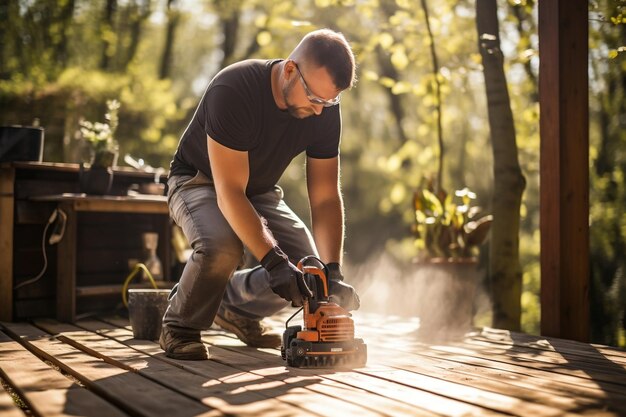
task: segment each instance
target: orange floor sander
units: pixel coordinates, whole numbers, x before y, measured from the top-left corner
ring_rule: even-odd
[[[313,293],[313,297],[304,301],[302,309],[298,311],[287,320],[281,348],[281,355],[290,367],[304,368],[363,367],[367,360],[367,347],[361,338],[354,338],[354,322],[349,312],[330,300],[329,296],[327,275],[328,269],[317,257],[307,256],[298,263],[298,267],[303,273],[307,282]],[[301,311],[303,311],[303,326],[289,326],[289,322]]]

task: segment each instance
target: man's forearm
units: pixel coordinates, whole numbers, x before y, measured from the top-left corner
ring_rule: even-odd
[[[344,220],[343,201],[339,195],[335,198],[330,198],[311,208],[312,226],[314,238],[322,260],[327,263],[334,262],[342,263],[344,232]]]
[[[218,205],[224,216],[234,231],[244,244],[259,261],[276,245],[275,240],[246,196],[246,195],[237,191],[218,190]]]

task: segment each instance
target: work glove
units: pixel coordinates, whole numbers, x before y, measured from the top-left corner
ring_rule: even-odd
[[[260,263],[269,272],[269,282],[271,290],[284,299],[291,302],[293,307],[298,307],[302,306],[304,297],[311,298],[313,294],[307,285],[301,271],[289,261],[287,257],[277,245],[272,249],[261,259]]]
[[[347,310],[357,310],[360,306],[360,299],[354,288],[350,285],[344,282],[343,283],[344,278],[339,263],[327,263],[328,273],[328,283],[330,300],[336,303]]]

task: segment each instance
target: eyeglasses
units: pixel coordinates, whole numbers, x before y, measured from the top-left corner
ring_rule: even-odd
[[[298,72],[301,82],[307,96],[308,100],[312,103],[316,105],[321,105],[325,107],[331,107],[336,105],[340,103],[341,93],[334,98],[329,100],[324,99],[317,96],[311,92],[306,83],[301,72],[300,71],[297,64],[294,62],[295,67]]]

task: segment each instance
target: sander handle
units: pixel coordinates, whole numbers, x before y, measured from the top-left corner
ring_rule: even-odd
[[[318,276],[322,282],[324,290],[324,297],[325,299],[329,298],[328,285],[328,284],[325,272],[321,269],[316,267],[310,266],[304,266],[302,270],[303,274],[309,274]]]
[[[324,299],[329,299],[328,279],[327,281],[328,270],[327,266],[316,256],[311,255],[303,258],[298,262],[297,267],[303,274],[310,274],[319,277],[322,283],[324,294],[323,293]],[[305,265],[309,260],[314,260],[318,262],[323,267],[321,268],[317,266]]]

